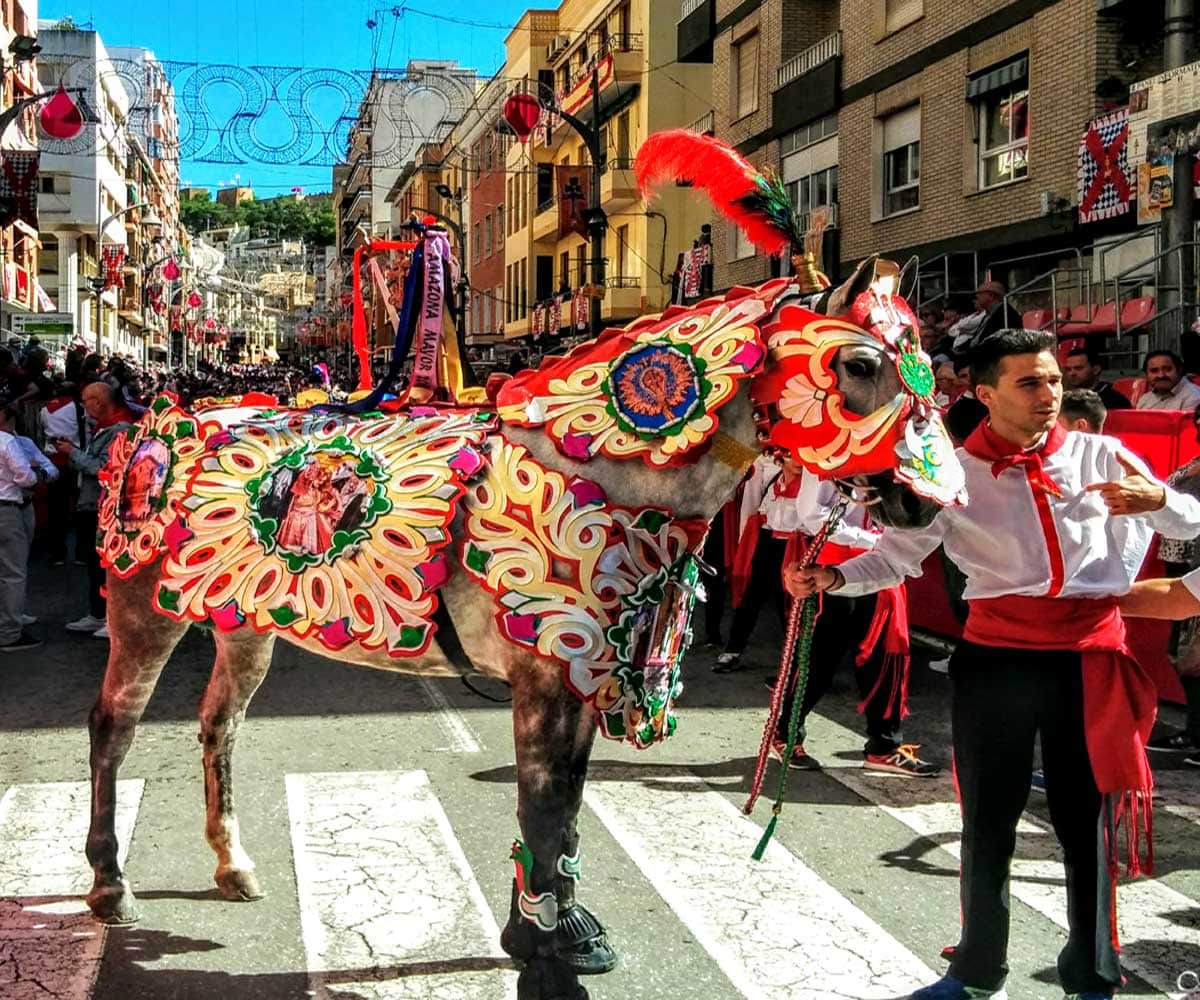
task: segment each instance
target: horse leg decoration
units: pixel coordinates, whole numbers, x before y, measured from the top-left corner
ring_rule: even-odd
[[[895,271],[871,259],[836,293],[808,306],[795,283],[782,279],[637,321],[509,381],[499,391],[496,414],[473,409],[409,406],[361,414],[209,408],[190,413],[163,396],[112,450],[101,513],[112,644],[102,691],[90,719],[93,802],[87,852],[96,877],[87,902],[98,918],[114,923],[136,920],[136,899],[120,867],[114,823],[116,775],[163,667],[190,623],[210,623],[218,651],[201,710],[208,840],[218,857],[214,880],[225,899],[244,900],[262,896],[252,860],[240,844],[231,780],[234,739],[278,639],[345,662],[427,676],[446,671],[433,618],[440,605],[469,666],[512,685],[520,839],[512,847],[517,870],[503,947],[525,965],[518,990],[523,1000],[578,1000],[586,995],[575,976],[610,970],[616,958],[599,921],[574,897],[580,857],[576,820],[595,734],[647,747],[671,735],[696,581],[696,562],[709,522],[733,492],[756,453],[756,415],[775,421],[771,437],[814,471],[868,489],[880,520],[903,528],[928,523],[941,505],[962,501],[962,475],[928,398],[933,384],[907,305],[893,295]]]

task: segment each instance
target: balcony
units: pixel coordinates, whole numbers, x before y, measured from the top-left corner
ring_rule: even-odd
[[[557,241],[559,220],[556,200],[552,197],[539,204],[535,210],[532,222],[532,239],[536,242],[547,240]]]
[[[345,220],[348,225],[361,220],[369,221],[370,217],[371,195],[371,188],[367,186],[362,186],[351,196],[349,207],[346,213]]]
[[[826,214],[826,230],[839,229],[840,218],[839,203],[835,203],[820,207]],[[810,211],[796,214],[798,225],[801,231],[807,231],[812,213]]]
[[[644,308],[643,279],[638,276],[609,276],[606,281],[606,292],[602,304],[602,319],[609,320],[629,319],[642,315]]]
[[[556,95],[556,104],[564,111],[590,123],[593,113],[592,86],[593,72],[598,83],[601,114],[619,99],[627,99],[640,88],[643,59],[643,37],[639,34],[613,34],[603,43],[594,60],[576,74],[566,93]]]
[[[715,135],[715,112],[711,110],[689,125],[689,130],[705,135]]]
[[[607,210],[626,207],[639,201],[641,197],[631,158],[609,158],[600,180],[600,194],[602,206]]]
[[[841,81],[841,32],[837,31],[782,64],[776,71],[776,84],[773,96],[773,119],[775,128],[781,132],[788,132],[807,122],[831,113],[837,108]]]
[[[716,0],[682,0],[677,28],[677,60],[682,63],[700,63],[711,64],[713,57],[713,42],[716,32]]]

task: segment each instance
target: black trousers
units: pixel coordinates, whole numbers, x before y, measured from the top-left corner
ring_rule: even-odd
[[[787,596],[782,583],[782,569],[787,541],[776,537],[765,529],[760,533],[754,556],[750,575],[742,601],[734,613],[730,629],[730,636],[726,648],[728,652],[743,653],[758,621],[759,612],[765,607],[773,605],[781,625],[786,619]]]
[[[45,534],[47,554],[51,562],[65,561],[67,554],[67,540],[71,525],[70,507],[76,492],[75,475],[69,467],[60,467],[58,478],[47,486],[47,521]]]
[[[76,550],[78,554],[82,548],[83,559],[87,565],[89,612],[93,617],[104,619],[106,615],[106,601],[102,593],[106,578],[106,574],[102,564],[97,544],[98,512],[94,510],[79,510],[76,514]]]
[[[1200,747],[1200,676],[1181,676],[1179,680],[1185,695],[1186,713],[1185,729],[1196,745]],[[1166,577],[1177,578],[1183,576],[1191,569],[1187,563],[1166,562],[1164,568]],[[1177,655],[1182,622],[1173,622],[1171,626],[1170,645],[1169,652],[1173,655]]]
[[[900,743],[901,710],[904,693],[900,685],[893,686],[888,680],[880,681],[886,662],[882,637],[869,659],[861,666],[854,665],[858,647],[866,633],[874,615],[877,603],[876,595],[853,598],[824,594],[822,600],[822,608],[814,627],[807,682],[805,687],[798,741],[803,742],[806,736],[804,720],[828,691],[837,672],[847,660],[852,664],[860,699],[867,701],[862,711],[866,719],[867,737],[865,752],[872,754],[892,753]],[[797,691],[793,688],[785,701],[777,729],[777,737],[785,741]]]
[[[1048,805],[1054,831],[1064,854],[1069,934],[1057,964],[1062,987],[1067,994],[1090,991],[1109,996],[1120,981],[1119,960],[1112,944],[1111,891],[1104,849],[1102,799],[1095,782],[1087,750],[1083,714],[1081,659],[1079,653],[986,647],[962,641],[950,661],[953,749],[962,809],[961,903],[963,927],[948,974],[977,989],[999,989],[1006,977],[1009,930],[1009,869],[1015,846],[1017,824],[1029,795],[1035,736],[1040,735]]]

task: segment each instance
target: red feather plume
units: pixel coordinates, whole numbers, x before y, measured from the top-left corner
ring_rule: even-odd
[[[719,211],[741,228],[752,243],[764,253],[778,254],[804,245],[786,190],[778,178],[766,176],[722,140],[685,129],[674,129],[656,133],[648,137],[636,156],[634,167],[643,198],[649,202],[656,188],[666,183],[684,181],[703,189]]]

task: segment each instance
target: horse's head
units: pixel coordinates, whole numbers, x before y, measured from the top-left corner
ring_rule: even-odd
[[[789,453],[810,472],[837,481],[843,491],[871,507],[874,517],[883,524],[904,528],[927,526],[942,506],[964,502],[963,473],[932,402],[933,376],[928,357],[920,349],[915,316],[898,291],[899,273],[895,265],[871,258],[863,262],[846,283],[807,300],[796,297],[782,297],[762,329],[770,353],[764,373],[756,378],[752,394],[760,415],[770,424],[770,445]]]

